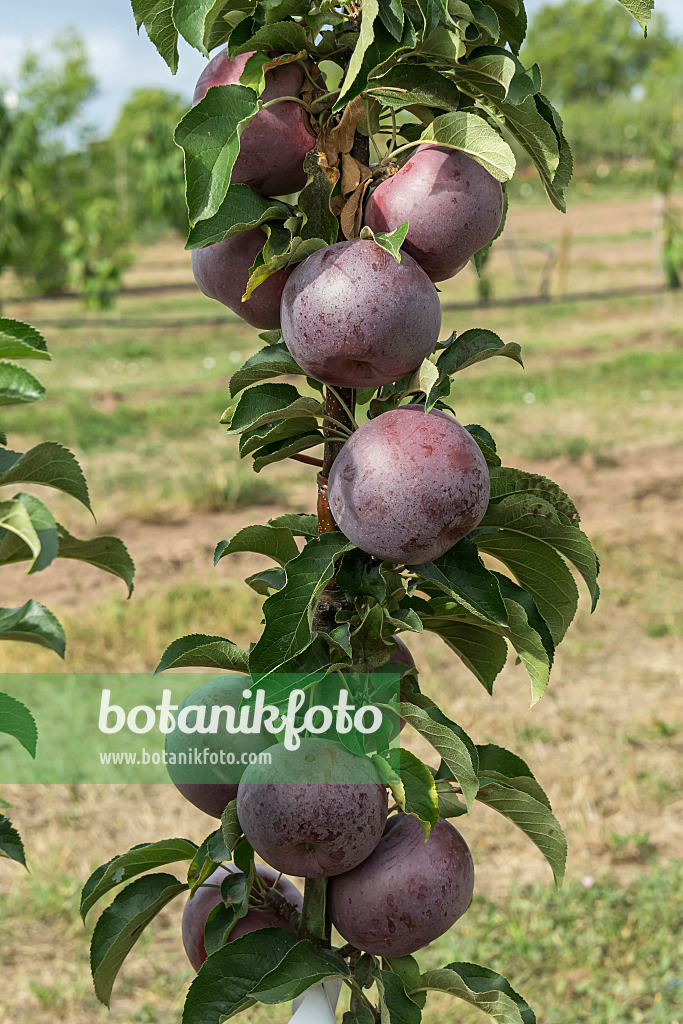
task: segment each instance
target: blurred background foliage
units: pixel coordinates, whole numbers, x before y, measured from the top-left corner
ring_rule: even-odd
[[[108,135],[80,113],[97,89],[96,75],[89,65],[83,40],[72,29],[55,38],[43,51],[27,53],[16,81],[0,81],[0,220],[4,228],[0,244],[0,272],[7,267],[13,274],[12,291],[42,296],[78,291],[90,307],[107,307],[120,287],[122,272],[132,263],[135,247],[186,229],[186,217],[182,184],[182,153],[173,143],[172,130],[188,106],[181,96],[158,88],[133,90]],[[612,0],[566,0],[541,7],[532,19],[521,56],[527,66],[537,61],[553,73],[546,86],[552,100],[559,105],[575,155],[574,194],[604,196],[607,190],[629,194],[654,189],[662,199],[662,257],[668,284],[678,286],[681,257],[681,232],[672,196],[678,188],[683,147],[683,40],[675,35],[663,15],[655,15],[645,44],[636,22]],[[511,199],[539,200],[543,192],[527,157],[519,151],[519,171],[510,187]]]

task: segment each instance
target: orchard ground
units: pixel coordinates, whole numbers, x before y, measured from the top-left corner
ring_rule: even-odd
[[[508,232],[489,263],[494,298],[537,292],[545,275],[551,294],[622,289],[622,295],[582,304],[568,301],[445,312],[443,332],[485,326],[522,345],[527,371],[504,359],[464,371],[452,401],[462,423],[482,422],[494,435],[504,462],[549,475],[574,497],[602,562],[602,601],[591,618],[587,600],[559,653],[547,695],[530,711],[528,683],[523,668],[507,667],[490,698],[437,638],[407,636],[424,685],[476,739],[522,750],[547,791],[569,838],[568,882],[555,894],[548,866],[520,833],[485,807],[456,822],[472,849],[477,873],[473,907],[452,931],[420,955],[429,967],[456,959],[490,963],[524,994],[545,1024],[683,1024],[683,969],[675,957],[683,908],[683,635],[680,580],[683,567],[683,295],[638,295],[653,283],[651,196],[574,203],[567,219],[533,202],[512,204]],[[169,640],[192,631],[221,634],[245,645],[255,636],[261,602],[242,579],[267,563],[256,556],[234,555],[212,568],[213,546],[243,526],[288,510],[314,511],[315,471],[291,461],[254,474],[217,422],[228,401],[227,376],[261,345],[256,332],[199,294],[192,284],[188,257],[174,238],[143,252],[127,283],[130,288],[109,314],[86,314],[75,300],[7,302],[2,309],[43,329],[55,360],[41,369],[49,397],[41,406],[4,416],[11,446],[19,448],[43,437],[62,441],[77,453],[87,473],[100,532],[115,532],[126,541],[139,567],[135,595],[127,603],[118,582],[74,563],[32,578],[6,568],[7,605],[38,595],[64,622],[69,640],[66,667],[41,649],[4,643],[0,649],[0,671],[152,670]],[[136,843],[179,834],[200,841],[214,826],[170,787],[110,788],[2,787],[27,846],[32,875],[0,862],[2,970],[0,1020],[132,1023],[177,1020],[192,971],[183,953],[179,926],[183,900],[171,906],[145,934],[115,988],[111,1015],[98,1005],[90,988],[86,936],[77,914],[77,892],[93,867]],[[482,1018],[462,1004],[433,996],[423,1019],[428,1024],[444,1019],[469,1024]],[[475,300],[477,279],[470,269],[441,288],[443,305]],[[282,1008],[255,1008],[244,1019],[256,1023],[287,1020]],[[94,526],[70,506],[71,529],[84,537]],[[172,284],[179,289],[155,292],[151,286]],[[12,281],[3,281],[0,293],[13,293]],[[54,714],[65,713],[55,692]],[[24,433],[32,416],[35,436]]]

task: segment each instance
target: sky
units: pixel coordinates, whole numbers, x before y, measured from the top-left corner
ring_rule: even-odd
[[[99,83],[99,95],[88,104],[84,112],[89,123],[94,124],[105,134],[111,127],[122,104],[134,88],[152,86],[178,92],[189,101],[196,81],[207,60],[180,40],[180,61],[177,76],[173,76],[148,39],[143,29],[138,37],[129,3],[123,0],[35,0],[26,7],[8,0],[0,0],[0,87],[11,90],[13,78],[27,48],[39,50],[47,45],[52,36],[69,25],[75,26],[85,40],[93,72]],[[683,35],[683,0],[655,0],[656,10],[666,14],[673,29]],[[530,16],[547,0],[527,0],[527,9]]]

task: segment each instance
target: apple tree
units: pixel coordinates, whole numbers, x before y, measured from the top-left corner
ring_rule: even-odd
[[[297,751],[273,741],[270,766],[252,762],[220,790],[219,780],[172,779],[222,822],[200,845],[179,838],[138,846],[96,869],[82,891],[82,914],[123,883],[93,929],[91,960],[96,993],[108,1005],[118,969],[145,925],[175,896],[189,893],[183,934],[198,972],[185,1001],[183,1024],[215,1024],[255,1005],[313,998],[323,983],[341,982],[351,993],[343,1024],[418,1023],[431,990],[467,1001],[500,1021],[528,1024],[536,1019],[526,1001],[494,968],[467,961],[424,972],[414,955],[466,913],[475,886],[472,856],[454,822],[488,805],[528,835],[560,883],[566,860],[566,839],[540,784],[521,755],[471,736],[422,690],[406,638],[427,631],[437,635],[489,693],[511,652],[529,675],[532,704],[545,693],[556,650],[577,611],[579,579],[596,607],[598,562],[572,499],[549,478],[509,467],[485,425],[458,423],[454,406],[474,366],[496,356],[521,365],[520,346],[476,326],[443,338],[436,282],[455,277],[470,259],[478,269],[505,222],[506,184],[516,168],[511,140],[530,154],[552,205],[563,211],[573,162],[560,117],[542,90],[539,65],[525,67],[519,57],[527,22],[523,0],[219,0],[132,1],[132,11],[174,73],[179,35],[210,59],[174,138],[184,153],[193,270],[200,289],[263,330],[263,347],[232,375],[225,424],[256,472],[291,457],[317,469],[317,513],[284,514],[218,543],[214,563],[244,550],[269,556],[274,565],[245,580],[263,599],[263,631],[242,649],[215,622],[215,633],[179,637],[164,652],[157,670],[196,666],[229,673],[204,687],[245,685],[311,678],[323,693],[391,669],[400,675],[400,718],[434,750],[429,764],[385,741],[359,750],[341,736],[306,735]],[[652,6],[649,0],[622,0],[644,29]],[[282,887],[284,873],[305,878],[303,903]],[[276,872],[276,885],[259,876],[255,853]],[[187,878],[155,869],[189,859]],[[243,923],[256,911],[271,915],[246,928]]]

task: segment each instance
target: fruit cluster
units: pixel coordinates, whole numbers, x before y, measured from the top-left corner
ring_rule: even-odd
[[[218,818],[234,798],[240,826],[254,851],[269,865],[257,866],[246,915],[234,921],[227,942],[260,928],[279,927],[292,932],[302,904],[301,893],[284,875],[330,879],[327,896],[330,920],[344,939],[358,950],[389,958],[410,955],[448,930],[468,907],[473,893],[474,869],[469,849],[459,832],[444,818],[435,823],[425,844],[423,829],[415,817],[402,813],[388,815],[387,791],[375,765],[366,757],[358,757],[336,741],[307,737],[294,752],[279,743],[272,746],[266,735],[236,733],[229,742],[236,763],[232,769],[220,769],[222,782],[189,781],[193,775],[206,780],[206,769],[168,768],[171,777],[182,794],[199,808]],[[183,942],[190,961],[197,971],[206,958],[205,930],[211,914],[224,904],[223,881],[237,867],[217,868],[187,900],[182,923]],[[237,674],[205,683],[187,697],[179,708],[218,706],[238,709],[251,677]],[[176,730],[168,734],[166,749],[172,763],[181,751],[181,734]],[[241,754],[267,752],[265,763],[241,764]],[[395,658],[415,667],[406,646],[398,641]],[[225,736],[210,735],[217,748],[225,745]]]

